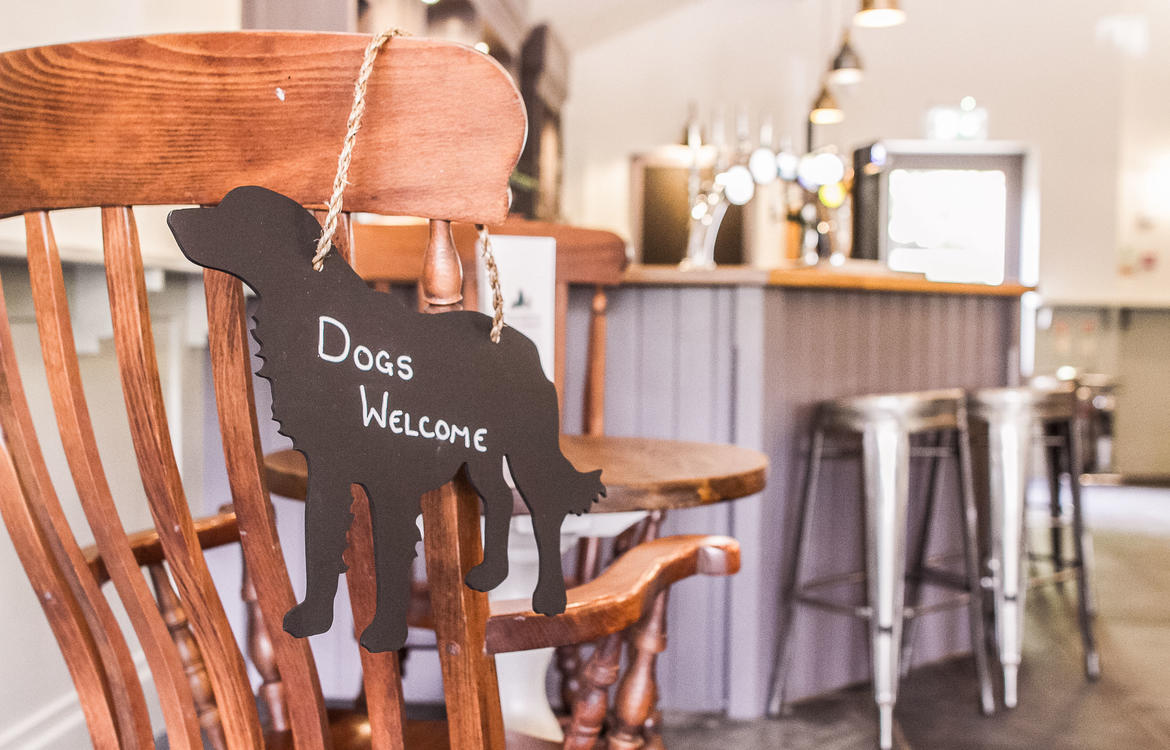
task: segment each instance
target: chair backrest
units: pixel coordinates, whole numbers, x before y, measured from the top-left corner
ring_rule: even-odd
[[[554,381],[564,410],[569,294],[570,286],[587,286],[593,288],[581,406],[583,433],[596,435],[604,432],[605,356],[607,299],[606,288],[620,284],[628,261],[623,240],[613,232],[539,221],[510,216],[505,222],[489,227],[493,234],[553,237],[556,241],[555,342]],[[416,283],[421,269],[420,260],[427,236],[426,225],[409,223],[383,224],[356,221],[353,232],[352,266],[363,278],[377,286]],[[463,296],[466,306],[475,309],[477,300],[476,266],[477,234],[472,225],[454,224],[453,237],[464,271]]]
[[[357,34],[243,33],[158,36],[60,45],[0,53],[0,217],[24,214],[37,325],[58,427],[78,494],[107,571],[150,664],[172,748],[202,748],[191,692],[177,650],[134,558],[103,469],[79,374],[62,269],[48,211],[100,205],[108,289],[118,363],[140,473],[163,552],[203,657],[230,748],[262,747],[262,731],[245,667],[205,562],[171,447],[132,205],[213,204],[241,184],[261,184],[317,208],[328,198],[357,73],[368,38]],[[401,38],[390,41],[377,58],[345,198],[346,210],[431,218],[437,235],[449,234],[448,220],[499,223],[507,211],[507,181],[523,145],[526,126],[522,101],[505,71],[487,57],[457,44]],[[79,693],[95,746],[133,748],[154,746],[145,700],[127,644],[66,521],[41,454],[20,380],[7,314],[0,295],[0,422],[6,442],[0,453],[0,511],[60,645]],[[204,272],[218,417],[244,556],[287,695],[292,736],[298,748],[330,748],[328,721],[309,644],[283,633],[282,616],[295,603],[263,478],[241,283],[224,273]],[[442,633],[463,656],[445,658],[443,679],[465,696],[450,712],[453,745],[502,745],[502,730],[493,714],[494,666],[481,655],[486,597],[463,587],[461,577],[478,553],[478,501],[465,485],[453,484],[423,499],[431,587],[449,603]],[[401,699],[395,655],[362,653],[375,747],[401,746]],[[372,572],[368,514],[359,501],[351,558],[351,571]],[[369,623],[371,579],[351,573],[356,623]],[[443,278],[443,254],[430,252],[426,278]],[[344,252],[350,241],[345,220],[336,245]]]

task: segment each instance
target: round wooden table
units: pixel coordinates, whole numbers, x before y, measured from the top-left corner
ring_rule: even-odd
[[[561,435],[560,446],[563,454],[580,472],[602,468],[601,479],[608,493],[581,519],[568,518],[562,532],[562,554],[577,536],[609,537],[618,534],[649,511],[695,507],[748,496],[764,489],[768,460],[763,453],[735,446],[655,439]],[[496,655],[505,727],[525,734],[560,742],[564,736],[544,693],[544,675],[550,664],[553,648]],[[493,599],[527,598],[537,579],[538,555],[528,518],[513,518],[509,553],[510,577],[491,594]],[[303,455],[293,449],[265,456],[265,466],[270,492],[301,500],[306,494],[306,463]],[[519,498],[514,505],[514,515],[523,516],[529,511]],[[615,514],[602,519],[596,514]]]
[[[594,505],[590,513],[607,513],[656,510],[670,510],[711,504],[754,494],[764,489],[768,460],[763,453],[737,446],[657,439],[562,435],[560,441],[562,453],[580,472],[602,468],[601,479],[607,490],[607,495]],[[265,468],[270,492],[294,499],[304,499],[306,490],[306,463],[302,454],[294,450],[285,450],[265,456]],[[516,512],[527,512],[520,503]]]

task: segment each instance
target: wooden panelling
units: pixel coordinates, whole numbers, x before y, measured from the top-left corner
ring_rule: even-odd
[[[1005,384],[1015,376],[1018,301],[1010,296],[925,293],[884,293],[854,289],[773,287],[752,285],[624,286],[610,293],[606,415],[608,434],[728,442],[764,450],[771,462],[767,488],[758,496],[669,515],[668,533],[730,533],[742,543],[742,568],[733,579],[700,579],[672,590],[668,631],[670,643],[659,664],[663,708],[728,710],[740,717],[762,714],[770,676],[780,570],[789,553],[789,509],[800,487],[810,406],[821,399],[866,393]],[[789,696],[807,695],[866,678],[864,627],[850,619],[802,609],[797,624],[796,662]],[[861,569],[859,471],[855,462],[842,460],[823,474],[808,569],[811,574]],[[965,614],[935,614],[923,620],[915,641],[915,662],[928,661],[967,647]],[[959,539],[949,496],[941,503],[930,554],[957,552]],[[572,296],[570,324],[583,325],[589,299],[583,291]],[[687,677],[696,673],[712,676],[700,682]],[[953,483],[954,471],[946,471],[942,481]],[[570,407],[567,425],[580,418]],[[912,534],[921,521],[912,514]]]

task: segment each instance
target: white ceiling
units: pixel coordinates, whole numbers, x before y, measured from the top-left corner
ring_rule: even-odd
[[[701,0],[528,0],[529,11],[528,18],[532,24],[549,22],[571,51],[577,51],[653,19],[692,4]]]

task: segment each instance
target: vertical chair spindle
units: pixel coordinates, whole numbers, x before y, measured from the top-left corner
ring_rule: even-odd
[[[273,508],[260,467],[262,455],[255,412],[252,373],[242,282],[219,271],[204,271],[210,349],[217,410],[233,506],[239,524],[244,561],[255,588],[260,622],[272,645],[275,664],[285,688],[284,693],[292,736],[298,748],[321,750],[332,746],[319,678],[307,639],[295,639],[280,629],[284,615],[296,602],[279,542]]]
[[[610,633],[602,639],[586,664],[580,671],[580,685],[573,708],[570,724],[565,732],[564,750],[594,750],[604,724],[608,710],[608,691],[618,678],[624,632]]]
[[[5,305],[0,293],[0,425],[19,490],[3,489],[5,521],[22,530],[19,537],[13,532],[13,541],[33,582],[36,589],[78,687],[87,700],[82,701],[88,725],[95,738],[114,739],[122,748],[154,747],[145,699],[132,658],[111,610],[91,573],[61,508],[39,446],[19,372]]]
[[[226,739],[201,651],[190,630],[188,617],[163,565],[154,564],[147,567],[156,595],[159,610],[170,633],[187,675],[199,724],[213,750],[227,750]]]
[[[184,602],[189,602],[189,613],[195,636],[204,652],[229,744],[250,747],[263,745],[257,711],[247,674],[197,537],[170,440],[151,323],[137,230],[132,210],[126,206],[106,206],[101,211],[108,289],[118,362],[136,457],[159,539]]]
[[[450,221],[431,219],[429,238],[424,254],[423,271],[419,280],[419,308],[422,313],[439,313],[463,309],[462,279],[463,275],[461,262],[457,252],[451,230]]]
[[[111,579],[136,632],[152,672],[166,726],[169,744],[176,750],[195,750],[203,746],[190,678],[159,605],[150,592],[135,559],[104,472],[81,379],[63,270],[48,213],[32,212],[25,215],[29,275],[47,381],[62,443],[82,508]]]
[[[247,654],[261,679],[257,692],[258,699],[266,711],[271,731],[282,732],[290,729],[285,687],[276,663],[273,643],[267,631],[258,599],[255,586],[246,561],[241,562],[241,597],[244,603],[246,615],[246,632]]]

